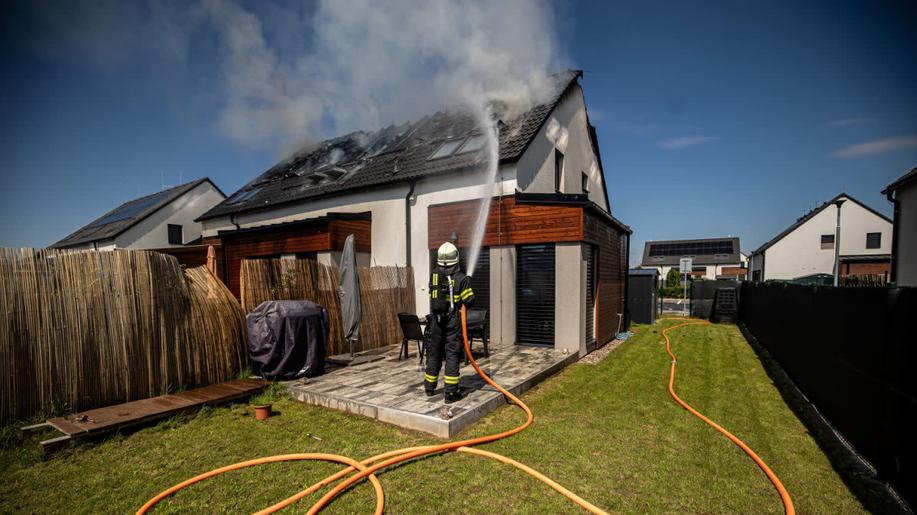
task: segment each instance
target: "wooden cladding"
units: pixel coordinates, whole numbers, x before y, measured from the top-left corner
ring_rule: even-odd
[[[514,197],[496,197],[492,199],[482,242],[483,246],[570,242],[583,241],[584,211],[582,206],[533,204],[517,204]],[[461,247],[470,246],[480,205],[481,200],[471,200],[431,206],[428,209],[428,244],[430,249],[437,248],[442,242],[451,240],[453,231],[457,236],[457,246]]]
[[[599,215],[589,212],[585,214],[584,233],[584,240],[598,248],[596,292],[596,315],[595,332],[596,346],[600,347],[614,339],[616,333],[623,322],[619,315],[623,316],[625,307],[625,294],[624,285],[627,278],[626,234]]]
[[[351,233],[355,235],[357,252],[371,252],[371,220],[323,220],[310,224],[291,224],[275,228],[267,227],[261,230],[227,234],[223,238],[223,249],[225,257],[226,283],[232,293],[239,299],[240,285],[241,263],[243,259],[259,257],[278,257],[285,254],[300,254],[336,250],[342,250],[347,236]]]

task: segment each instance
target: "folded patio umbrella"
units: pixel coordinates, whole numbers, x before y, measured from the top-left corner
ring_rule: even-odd
[[[362,309],[360,295],[360,286],[356,260],[354,235],[351,234],[346,238],[340,264],[339,293],[341,300],[341,307],[344,339],[348,342],[351,359],[354,355],[355,340],[358,340],[362,316]]]

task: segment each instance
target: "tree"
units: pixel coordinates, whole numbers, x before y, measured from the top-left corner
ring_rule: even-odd
[[[678,268],[671,268],[668,272],[666,276],[665,283],[668,288],[672,288],[680,286],[681,282],[680,274]]]

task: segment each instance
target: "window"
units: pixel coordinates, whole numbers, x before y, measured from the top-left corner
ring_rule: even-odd
[[[183,229],[182,225],[168,224],[167,228],[168,232],[168,243],[175,245],[183,245]]]
[[[821,240],[820,249],[834,249],[834,240],[835,236],[832,234],[825,234],[821,236]]]
[[[447,141],[440,146],[428,159],[437,159],[446,157],[451,156],[460,145],[464,141],[461,139],[458,139]]]
[[[255,188],[245,191],[240,191],[235,194],[228,200],[227,204],[235,204],[247,201],[256,195],[262,188]]]
[[[564,154],[555,148],[555,191],[559,193],[561,192],[564,162]]]
[[[584,172],[581,172],[582,193],[588,193],[589,191],[588,179],[588,175]]]
[[[879,249],[881,246],[881,233],[879,232],[866,233],[866,249]]]
[[[487,138],[483,135],[476,135],[468,138],[457,153],[462,154],[477,151],[483,148],[487,142]]]

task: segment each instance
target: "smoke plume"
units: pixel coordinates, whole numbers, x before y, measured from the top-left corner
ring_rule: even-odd
[[[125,2],[76,0],[58,3],[25,3],[26,16],[19,35],[38,53],[82,60],[114,75],[132,66],[144,68],[169,90],[168,80],[180,77],[200,85],[216,108],[213,123],[222,135],[242,144],[273,147],[285,153],[302,144],[358,130],[373,130],[392,123],[410,121],[444,107],[462,104],[478,108],[488,99],[502,100],[511,108],[523,109],[548,89],[547,76],[557,70],[559,60],[553,10],[543,0],[446,0],[418,1],[323,0],[312,2],[237,2],[222,0]]]

